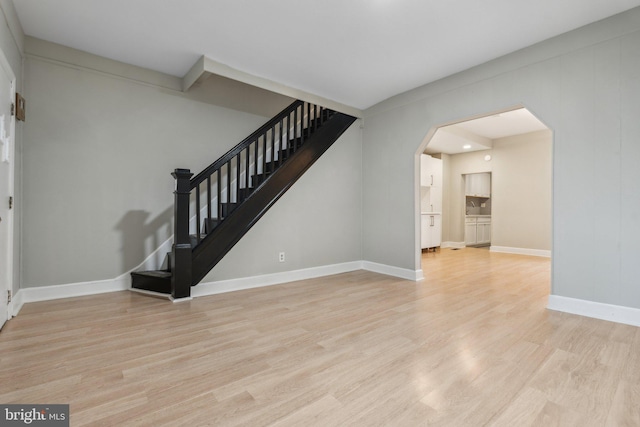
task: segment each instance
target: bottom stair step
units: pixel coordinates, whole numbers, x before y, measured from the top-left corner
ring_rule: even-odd
[[[132,278],[132,288],[156,292],[166,294],[171,294],[171,281],[172,273],[168,271],[160,270],[148,271],[132,272],[131,274]]]

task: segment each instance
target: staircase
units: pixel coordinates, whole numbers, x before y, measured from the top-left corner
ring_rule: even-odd
[[[172,174],[176,180],[174,211],[174,242],[172,250],[168,255],[168,267],[163,270],[132,272],[132,288],[171,295],[172,299],[189,298],[191,287],[197,285],[208,273],[266,212],[349,127],[356,118],[316,105],[297,100],[201,172],[194,176],[189,169],[176,169]]]

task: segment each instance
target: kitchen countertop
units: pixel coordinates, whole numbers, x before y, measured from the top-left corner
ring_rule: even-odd
[[[465,215],[465,217],[470,218],[489,218],[491,217],[490,213],[489,215],[472,214],[470,215]]]
[[[421,212],[421,215],[441,215],[441,212]]]

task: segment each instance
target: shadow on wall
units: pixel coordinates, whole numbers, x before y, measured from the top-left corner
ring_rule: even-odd
[[[139,266],[148,257],[165,243],[173,234],[173,205],[150,221],[147,221],[151,213],[141,210],[136,210],[128,211],[117,224],[115,228],[121,232],[122,238],[121,237],[122,244],[121,248],[123,272],[127,272]],[[161,251],[156,256],[155,261],[151,260],[154,264],[148,268],[160,268],[166,257],[165,251]],[[167,246],[169,248],[166,252],[170,251],[171,246]]]

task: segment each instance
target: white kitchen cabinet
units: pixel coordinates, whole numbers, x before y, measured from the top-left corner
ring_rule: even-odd
[[[491,174],[489,173],[481,173],[480,176],[480,196],[490,198],[491,196]]]
[[[483,244],[489,244],[491,241],[491,218],[483,218],[481,217],[477,219],[477,223],[476,244],[480,245]]]
[[[421,193],[422,197],[421,202],[421,212],[438,213],[442,213],[442,187],[443,177],[442,160],[423,154],[421,157]]]
[[[440,247],[442,238],[442,177],[443,173],[442,164],[442,160],[423,154],[421,157],[421,184],[422,188],[421,192],[422,196],[421,205],[421,247],[424,249]]]
[[[442,187],[434,187],[429,188],[429,193],[430,203],[427,210],[423,209],[422,212],[442,212],[442,202],[443,198],[442,193]]]
[[[428,187],[442,187],[442,160],[423,154],[421,157],[421,186]]]
[[[477,241],[477,221],[475,217],[473,218],[465,218],[465,245],[469,246],[471,245],[475,245]]]
[[[465,220],[465,245],[469,246],[490,244],[491,240],[491,217],[467,217]]]
[[[422,249],[434,248],[441,246],[442,226],[442,219],[440,214],[423,214],[421,217],[421,245]]]
[[[469,196],[491,198],[491,173],[478,173],[476,174],[467,174],[465,177],[465,195]]]

